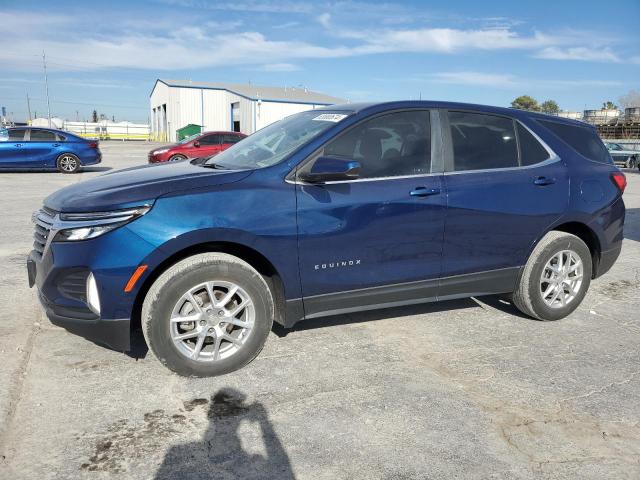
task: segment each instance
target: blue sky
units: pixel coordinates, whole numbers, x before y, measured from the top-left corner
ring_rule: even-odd
[[[519,94],[529,94],[541,101],[554,98],[565,111],[599,107],[604,100],[616,101],[622,95],[640,86],[640,1],[480,1],[396,2],[275,0],[233,1],[178,0],[86,2],[51,2],[32,0],[27,3],[0,1],[0,23],[4,32],[0,53],[0,103],[20,121],[27,117],[26,94],[30,95],[32,112],[47,114],[41,63],[42,49],[47,53],[52,115],[81,120],[90,117],[93,108],[117,120],[148,121],[148,95],[156,78],[169,78],[304,87],[353,101],[415,98],[463,101],[507,106]]]

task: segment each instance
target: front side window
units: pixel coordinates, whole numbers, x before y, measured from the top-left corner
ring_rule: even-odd
[[[52,142],[56,141],[56,135],[54,132],[43,130],[32,129],[30,133],[30,141],[35,142]]]
[[[26,129],[19,128],[15,128],[13,129],[9,129],[8,132],[8,137],[6,137],[7,140],[11,142],[20,142],[24,140]],[[1,140],[3,138],[1,137],[0,137]]]
[[[205,165],[212,164],[220,168],[233,169],[251,169],[268,167],[282,161],[290,154],[348,116],[352,112],[338,111],[332,112],[327,110],[317,111],[312,110],[292,115],[269,125],[230,147],[218,155],[205,162]]]
[[[475,113],[451,111],[449,115],[452,142],[453,146],[454,162],[455,171],[463,171],[517,167],[519,164],[517,142],[512,119],[498,116]]]
[[[430,173],[431,142],[430,125],[430,112],[425,110],[416,110],[390,113],[362,122],[330,142],[325,146],[323,154],[325,156],[357,160],[361,165],[359,178],[373,178],[417,175]]]
[[[222,143],[225,144],[234,144],[245,138],[238,135],[224,134],[222,139]]]
[[[217,134],[213,134],[215,135],[208,135],[201,138],[199,140],[200,145],[207,146],[220,144],[220,138],[221,136]]]

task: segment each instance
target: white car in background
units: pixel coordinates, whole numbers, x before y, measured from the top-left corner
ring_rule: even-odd
[[[605,143],[606,146],[613,160],[616,165],[620,165],[627,168],[634,168],[639,166],[640,152],[639,150],[630,150],[623,148],[620,144],[614,143]]]

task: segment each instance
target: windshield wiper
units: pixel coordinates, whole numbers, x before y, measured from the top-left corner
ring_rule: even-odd
[[[231,170],[218,164],[211,162],[209,163],[201,163],[200,166],[204,168],[208,168],[224,170]]]

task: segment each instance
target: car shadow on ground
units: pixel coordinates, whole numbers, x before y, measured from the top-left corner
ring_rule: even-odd
[[[640,208],[627,208],[626,212],[624,230],[624,238],[629,240],[640,241]]]
[[[91,166],[87,167],[83,167],[80,172],[81,173],[96,172],[104,172],[108,171],[113,170],[113,167],[103,166],[96,166],[94,167]]]
[[[155,480],[179,480],[225,478],[290,480],[295,478],[289,458],[271,422],[266,408],[258,401],[247,403],[245,394],[233,388],[223,388],[213,395],[210,400],[203,398],[195,399],[185,404],[187,410],[208,404],[207,416],[209,425],[201,441],[191,442],[173,446],[166,453],[162,464],[156,473]],[[252,430],[256,426],[260,433],[260,438],[250,434],[247,438],[241,438],[240,423],[249,425]],[[247,447],[257,450],[261,453],[249,452]],[[263,444],[256,446],[256,441]]]

